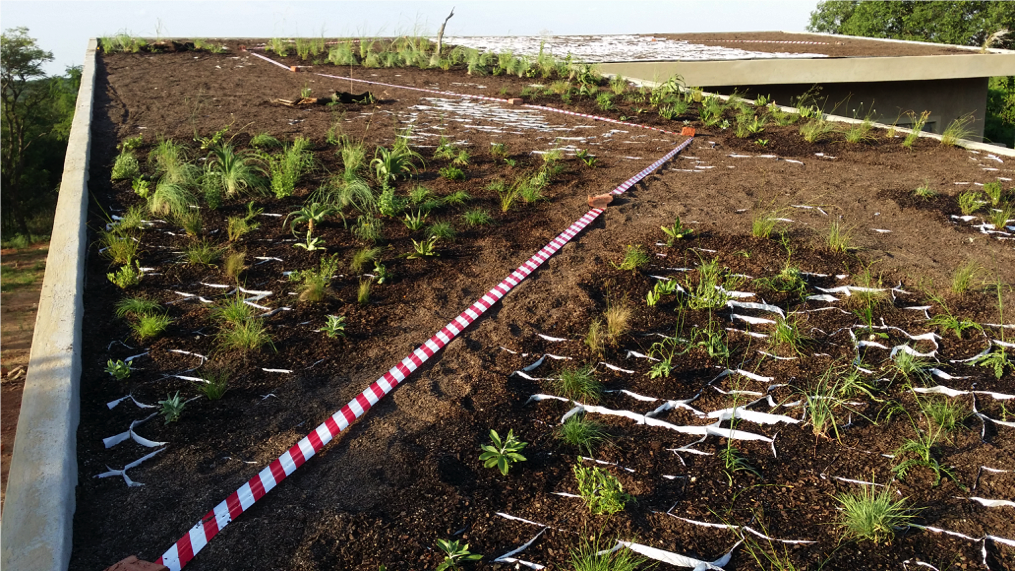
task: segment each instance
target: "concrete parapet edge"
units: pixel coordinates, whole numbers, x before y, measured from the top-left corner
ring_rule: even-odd
[[[86,221],[91,133],[97,40],[91,39],[88,44],[67,151],[44,279],[42,287],[8,483],[2,521],[2,546],[0,550],[0,568],[23,571],[62,571],[67,569],[71,557],[77,478],[76,436],[80,413],[80,381],[85,260],[87,244]]]
[[[1004,156],[1015,157],[1015,149],[964,139],[960,139],[956,142],[956,146],[972,150],[985,151]],[[864,120],[848,117],[828,114],[824,114],[825,118],[831,121],[853,124],[862,123]],[[661,83],[628,77],[628,81],[637,85],[642,85],[653,88]],[[920,132],[919,137],[931,138],[940,141],[942,136],[934,133]],[[715,96],[727,102],[731,96],[706,92],[702,92],[703,96]],[[798,108],[779,105],[780,109],[785,112],[800,113]],[[876,122],[871,122],[872,126],[888,130],[894,126]],[[912,133],[911,129],[895,126],[897,132],[905,134]],[[615,75],[606,72],[605,77],[612,77]],[[746,100],[752,103],[754,101]]]

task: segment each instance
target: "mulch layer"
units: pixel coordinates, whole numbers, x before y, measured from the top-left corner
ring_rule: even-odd
[[[915,467],[900,481],[888,456],[927,427],[918,405],[945,397],[913,394],[907,381],[889,371],[889,351],[872,346],[857,350],[850,335],[889,347],[909,343],[954,379],[912,379],[912,383],[1015,394],[1015,376],[961,363],[1003,336],[998,327],[913,342],[905,336],[935,331],[920,309],[930,292],[940,292],[953,314],[982,323],[999,323],[996,293],[980,280],[1015,283],[1015,249],[1007,242],[952,219],[958,192],[1012,173],[1011,162],[921,139],[909,150],[880,131],[867,143],[805,143],[793,124],[745,139],[699,122],[696,108],[671,122],[617,99],[618,109],[601,113],[593,100],[575,97],[573,105],[527,90],[527,101],[677,130],[687,122],[699,130],[691,146],[612,203],[601,217],[340,437],[220,533],[187,567],[194,569],[432,569],[442,561],[437,539],[459,539],[484,558],[471,569],[507,568],[492,561],[548,529],[516,558],[557,569],[570,568],[570,552],[585,537],[620,538],[712,562],[740,539],[734,530],[696,525],[685,520],[749,526],[774,538],[814,543],[769,543],[749,534],[757,546],[805,568],[895,570],[923,561],[942,569],[983,569],[982,543],[913,526],[899,530],[890,545],[843,539],[837,494],[861,489],[849,479],[887,485],[914,510],[912,522],[979,538],[987,534],[1015,540],[1012,508],[983,506],[968,497],[1015,498],[1015,446],[1011,429],[972,417],[973,396],[957,396],[966,416],[933,450],[956,477],[935,485],[932,471]],[[73,570],[98,570],[131,554],[154,561],[208,511],[367,386],[588,210],[587,196],[609,191],[683,141],[683,137],[498,103],[463,105],[458,98],[373,86],[376,103],[288,107],[272,101],[368,88],[313,72],[464,93],[515,96],[539,80],[435,70],[318,66],[293,74],[232,48],[225,54],[190,52],[99,56],[90,176],[90,225],[97,232],[110,214],[142,202],[126,181],[108,182],[119,141],[143,134],[142,158],[163,136],[188,145],[194,158],[204,157],[194,141],[226,127],[240,149],[257,133],[310,138],[317,168],[298,183],[296,196],[234,198],[215,211],[202,207],[204,239],[247,254],[246,289],[273,292],[257,304],[292,308],[264,318],[275,347],[246,355],[217,351],[211,306],[176,293],[196,294],[216,303],[228,299],[223,268],[182,263],[180,252],[194,241],[171,219],[141,233],[140,265],[154,269],[131,294],[163,302],[173,322],[161,338],[141,346],[112,308],[126,294],[108,282],[109,263],[92,248],[88,262]],[[699,437],[610,415],[587,413],[612,437],[593,456],[637,500],[613,516],[591,516],[577,494],[572,468],[580,452],[554,436],[570,402],[528,399],[534,394],[558,394],[553,378],[566,368],[595,364],[604,408],[645,414],[667,401],[700,396],[689,405],[704,414],[770,396],[750,409],[801,418],[800,392],[813,389],[832,365],[847,367],[859,356],[875,394],[857,394],[839,409],[840,438],[816,437],[808,421],[769,425],[740,420],[735,428],[774,439],[732,442],[754,471],[727,472],[720,457],[727,439]],[[356,251],[371,245],[350,233],[357,214],[350,209],[315,228],[327,251],[300,250],[283,219],[343,168],[326,134],[336,126],[351,139],[388,147],[408,124],[426,164],[395,188],[404,197],[418,183],[440,198],[464,189],[472,198],[466,205],[434,208],[429,221],[449,221],[459,233],[438,243],[439,258],[404,258],[424,235],[391,218],[384,219],[381,259],[395,278],[372,286],[368,303],[356,302],[362,279],[346,265]],[[749,324],[735,315],[772,320],[774,313],[749,307],[678,311],[678,295],[648,308],[645,297],[661,275],[693,289],[700,264],[714,260],[751,300],[797,312],[807,343],[799,354],[746,333],[772,333],[772,324]],[[144,486],[128,487],[120,477],[95,478],[152,452],[131,440],[106,449],[102,441],[152,413],[128,401],[110,410],[105,403],[128,395],[150,405],[171,395],[198,396],[195,383],[169,375],[200,376],[199,359],[173,351],[197,352],[233,369],[229,390],[221,400],[194,399],[174,424],[157,417],[135,428],[139,436],[166,444],[160,453],[127,473]],[[567,152],[544,200],[503,211],[490,183],[534,172],[542,163],[539,152],[566,145],[589,150],[599,162],[591,169]],[[831,303],[773,290],[762,283],[789,264],[805,271],[806,296],[844,285],[894,288],[874,308],[870,329],[860,331],[855,297]],[[652,379],[646,354],[665,336],[690,336],[714,319],[731,347],[729,358],[712,357],[700,346],[674,358],[670,375]],[[324,302],[302,302],[284,272],[309,269],[330,253],[344,260]],[[504,477],[477,459],[491,428],[526,441],[525,458]],[[596,352],[582,341],[609,306],[630,308],[629,330]],[[438,176],[448,160],[432,158],[439,132],[460,143],[471,155],[464,182]],[[246,212],[251,198],[263,212],[258,229],[231,244],[225,238],[225,220]],[[951,274],[969,260],[983,268],[965,295],[948,294]],[[752,237],[752,220],[767,212],[778,216],[786,241]],[[974,406],[990,418],[1012,420],[1010,402],[978,394]],[[984,550],[991,570],[1014,565],[1015,549],[989,540]],[[852,250],[832,253],[823,238],[834,220],[850,231]],[[118,382],[103,371],[107,361],[140,354],[131,378]],[[677,426],[714,422],[678,406],[655,417]],[[649,265],[631,272],[616,268],[631,245],[648,252]],[[677,217],[695,233],[667,248],[661,228]],[[332,339],[319,332],[328,314],[346,317],[346,336]],[[728,570],[760,568],[742,545],[733,550]],[[476,207],[488,211],[494,222],[470,228],[460,215]],[[549,358],[525,375],[512,374],[547,353],[568,359]],[[492,142],[505,144],[514,166],[490,152]],[[924,183],[939,194],[927,200],[910,197]],[[752,373],[718,376],[727,368]]]

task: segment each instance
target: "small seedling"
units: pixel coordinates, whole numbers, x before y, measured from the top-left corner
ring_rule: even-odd
[[[691,236],[695,230],[683,226],[678,215],[675,219],[674,225],[668,226],[660,226],[661,229],[667,237],[666,243],[668,247],[672,247],[676,241]]]
[[[359,285],[357,293],[357,300],[360,305],[365,305],[369,302],[371,289],[373,280],[369,278],[365,279],[361,279]]]
[[[125,362],[124,360],[117,360],[109,359],[105,371],[106,372],[117,380],[121,381],[129,377],[131,373],[131,368],[129,362]]]
[[[458,540],[450,541],[439,539],[437,541],[438,548],[446,555],[441,564],[436,569],[436,571],[460,571],[460,562],[471,561],[477,561],[482,558],[482,554],[473,554],[468,550],[469,546],[468,544],[461,546]]]
[[[937,192],[931,189],[927,183],[925,183],[913,191],[914,195],[925,200],[929,200],[938,196]]]
[[[911,112],[909,114],[913,122],[910,127],[911,131],[905,138],[902,144],[903,147],[910,148],[915,143],[923,129],[923,128],[930,116],[930,111],[923,111],[919,116]]]
[[[326,324],[321,330],[330,338],[335,338],[339,336],[345,337],[346,318],[343,316],[328,315]]]
[[[737,472],[747,472],[761,479],[761,475],[754,467],[749,464],[744,456],[740,454],[739,449],[728,444],[727,446],[719,450],[718,455],[719,459],[723,462],[723,469],[728,481],[728,485],[732,488],[734,476]]]
[[[405,214],[404,224],[410,231],[416,231],[420,229],[425,225],[428,216],[429,215],[421,210],[415,214],[409,213]]]
[[[959,294],[963,294],[969,291],[973,278],[980,269],[975,261],[970,260],[956,269],[952,277],[952,284],[951,288],[954,293]]]
[[[592,514],[602,514],[611,515],[625,509],[626,504],[635,499],[628,494],[624,493],[622,485],[616,477],[604,470],[594,466],[589,468],[585,467],[580,457],[572,468],[578,484],[579,494],[585,502]]]
[[[626,547],[614,550],[615,541],[609,541],[602,543],[600,536],[587,539],[583,536],[579,548],[571,550],[570,555],[571,568],[575,571],[635,571],[639,569],[652,568],[643,566],[647,560]]]
[[[756,215],[752,220],[752,234],[754,237],[767,239],[772,237],[773,233],[782,236],[783,232],[779,212],[767,212]]]
[[[950,331],[954,332],[957,338],[961,339],[964,331],[968,329],[973,329],[982,332],[983,327],[974,321],[959,318],[953,315],[945,303],[943,299],[937,296],[931,295],[930,299],[939,305],[944,312],[936,315],[930,319],[928,323],[939,327],[946,332]]]
[[[826,238],[826,242],[831,250],[835,252],[844,253],[848,252],[851,248],[851,239],[852,229],[844,227],[837,221],[833,221],[830,225]]]
[[[440,176],[448,180],[457,181],[465,181],[466,176],[463,170],[454,166],[449,166],[438,169]]]
[[[178,421],[185,407],[185,403],[178,392],[172,397],[167,396],[167,399],[158,401],[158,404],[161,405],[160,413],[165,418],[166,424]]]
[[[598,354],[602,353],[605,344],[606,336],[603,330],[603,325],[602,321],[598,319],[594,319],[591,323],[587,334],[584,340],[585,345],[589,347],[593,352]]]
[[[122,289],[126,289],[138,285],[144,274],[140,267],[139,261],[134,260],[134,267],[128,264],[123,266],[115,272],[107,274],[107,279]]]
[[[576,157],[584,163],[587,167],[593,168],[597,165],[598,161],[596,157],[589,154],[587,150],[582,149],[577,151],[576,152]]]
[[[990,205],[993,207],[998,207],[1004,198],[1003,188],[1000,181],[995,180],[991,182],[984,184],[982,190],[990,200]]]
[[[445,222],[436,222],[430,225],[426,232],[427,237],[443,239],[453,240],[456,234],[454,229],[450,222],[443,221]]]
[[[514,463],[527,460],[518,452],[526,447],[528,443],[517,440],[513,434],[513,430],[509,430],[507,437],[502,440],[495,430],[491,429],[489,434],[492,444],[485,444],[481,446],[482,452],[479,459],[484,462],[484,467],[488,468],[497,467],[502,474],[506,476],[510,468]]]
[[[266,344],[274,347],[267,329],[260,319],[251,319],[228,325],[221,330],[216,336],[220,350],[224,351],[235,350],[245,353],[256,351]]]
[[[203,372],[203,376],[208,382],[200,385],[197,389],[210,400],[220,400],[228,390],[230,371],[226,366],[214,369]]]

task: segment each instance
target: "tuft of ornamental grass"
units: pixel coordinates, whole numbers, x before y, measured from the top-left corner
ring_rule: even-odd
[[[222,398],[227,391],[231,370],[228,366],[223,365],[212,368],[203,369],[200,374],[208,383],[199,384],[198,390],[210,400],[218,400]]]
[[[913,121],[910,126],[911,131],[904,139],[902,143],[902,147],[911,148],[912,144],[918,139],[921,132],[930,115],[930,111],[924,111],[918,116],[910,111],[909,115]]]
[[[602,393],[602,384],[595,378],[591,364],[581,367],[563,369],[554,383],[556,391],[562,396],[571,400],[585,404],[593,404],[598,402]]]
[[[138,252],[140,243],[131,236],[120,235],[114,232],[108,232],[102,231],[99,235],[100,254],[115,264],[126,265],[130,265],[136,257]]]
[[[118,221],[113,231],[122,235],[133,234],[134,231],[143,230],[145,226],[145,209],[141,204],[130,206]]]
[[[844,492],[834,497],[842,505],[842,511],[837,525],[843,530],[845,537],[871,541],[876,544],[883,542],[889,545],[894,537],[896,528],[905,527],[914,516],[906,506],[907,498],[894,499],[894,491],[888,486],[883,486],[878,490],[873,485],[862,487],[861,492]]]
[[[225,258],[223,265],[223,269],[225,274],[234,281],[239,282],[241,275],[247,268],[245,261],[246,252],[230,252]]]
[[[591,456],[601,443],[608,442],[609,435],[604,429],[604,425],[587,419],[584,414],[574,414],[558,427],[555,434],[556,438],[576,447],[579,451]]]
[[[212,314],[213,319],[228,324],[236,325],[247,321],[253,318],[253,308],[243,300],[241,296],[237,295],[213,309]]]
[[[203,219],[199,210],[189,210],[175,217],[175,221],[182,227],[188,236],[196,237],[202,233],[203,227]]]
[[[206,165],[206,176],[230,198],[242,192],[263,192],[264,186],[264,169],[261,165],[261,161],[255,154],[242,151],[236,151],[232,144],[216,145],[212,150]]]
[[[993,207],[998,207],[1004,199],[1004,192],[1000,181],[997,180],[990,182],[983,185],[982,189],[984,193],[990,200],[990,205]]]
[[[974,260],[970,260],[957,268],[953,274],[951,288],[954,294],[963,294],[970,290],[973,278],[980,270],[979,265]]]
[[[941,140],[941,145],[954,146],[961,140],[968,139],[974,132],[972,125],[975,121],[975,117],[972,113],[968,113],[957,118],[948,125],[942,133]]]
[[[366,268],[371,267],[374,261],[378,259],[382,251],[380,247],[366,247],[354,253],[349,266],[351,271],[356,274],[360,274],[364,272]]]
[[[357,300],[360,305],[364,305],[369,304],[371,288],[373,280],[369,278],[365,279],[361,279],[359,285],[357,295]]]
[[[602,321],[598,319],[594,319],[591,323],[588,332],[585,337],[584,342],[592,351],[598,354],[602,352],[605,346],[606,336],[603,330],[603,325]]]
[[[641,245],[627,245],[624,256],[620,264],[615,264],[611,263],[616,269],[624,271],[635,271],[648,265],[651,260],[647,252],[643,249]]]
[[[311,269],[293,272],[289,277],[291,281],[297,281],[301,283],[299,301],[319,302],[324,299],[333,276],[337,271],[340,262],[337,253],[330,256],[323,256],[320,261],[319,269]]]
[[[267,133],[259,133],[252,137],[250,142],[250,146],[258,148],[272,148],[281,147],[282,143],[276,138]]]
[[[845,227],[837,221],[832,221],[826,235],[826,242],[830,249],[835,252],[844,253],[848,252],[851,248],[852,228]]]
[[[164,314],[145,313],[139,315],[136,320],[130,325],[136,339],[141,342],[157,337],[172,323],[172,319],[168,315]]]
[[[874,138],[871,134],[873,127],[872,121],[868,118],[864,118],[862,122],[849,125],[843,129],[843,134],[846,142],[853,144],[872,141]]]
[[[1005,231],[1008,221],[1015,218],[1015,205],[1009,204],[992,210],[988,217],[995,230]]]
[[[426,236],[429,238],[435,238],[453,240],[457,233],[451,223],[446,221],[444,222],[435,222],[428,227],[426,231]]]
[[[258,351],[261,347],[268,345],[274,348],[271,338],[264,323],[260,319],[252,318],[241,322],[228,325],[219,331],[216,335],[219,351],[238,351],[244,353]]]
[[[570,560],[571,568],[575,571],[635,571],[643,566],[647,560],[626,547],[622,547],[616,551],[612,550],[616,541],[601,542],[601,536],[595,536],[594,539],[586,540],[583,536],[579,547],[570,551]]]
[[[218,248],[208,241],[202,240],[196,243],[188,245],[184,250],[183,258],[187,263],[195,265],[213,265],[222,255],[224,248]]]
[[[153,214],[158,215],[172,214],[176,216],[184,215],[188,210],[193,199],[193,195],[184,185],[168,181],[164,178],[157,184],[155,189],[149,197],[148,202],[149,211]]]
[[[259,227],[258,223],[252,221],[250,217],[245,216],[227,217],[227,237],[230,242],[236,241]]]
[[[814,143],[823,141],[829,138],[836,130],[835,126],[832,122],[827,120],[823,116],[819,116],[800,126],[799,131],[804,140],[810,143]]]
[[[963,409],[962,405],[959,401],[943,396],[939,398],[928,399],[923,402],[922,409],[928,421],[936,427],[936,432],[942,432],[947,433],[952,431],[961,426],[963,421],[969,416],[969,412]]]
[[[617,303],[608,302],[606,311],[604,312],[605,324],[604,338],[612,345],[617,345],[619,338],[630,329],[630,320],[634,314],[625,297],[624,299]]]
[[[800,331],[799,314],[793,313],[789,313],[784,317],[778,317],[775,327],[769,338],[770,345],[774,348],[785,346],[798,355],[802,353],[802,348],[808,340]]]
[[[493,219],[484,209],[478,208],[466,212],[462,214],[463,220],[470,226],[478,226],[492,223]]]
[[[756,214],[752,219],[752,235],[757,238],[771,238],[773,234],[782,235],[783,231],[781,224],[780,217],[778,212],[765,212]]]
[[[201,171],[189,162],[185,148],[181,145],[169,139],[165,139],[160,141],[149,154],[148,160],[149,164],[153,165],[156,173],[160,178],[160,184],[164,183],[186,187],[195,185]]]
[[[161,311],[162,307],[158,302],[138,297],[132,298],[124,298],[118,301],[114,307],[114,313],[117,318],[121,318],[138,316],[155,313]]]
[[[901,377],[911,384],[915,381],[919,381],[923,384],[927,384],[931,379],[931,374],[929,371],[933,366],[932,362],[916,355],[911,352],[911,348],[907,345],[902,345],[892,358],[887,369],[893,373],[893,379]]]
[[[472,196],[463,190],[458,190],[444,197],[442,201],[444,205],[455,206],[461,206],[473,199]]]

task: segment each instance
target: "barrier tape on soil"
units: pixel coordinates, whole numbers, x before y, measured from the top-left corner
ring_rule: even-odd
[[[179,571],[221,530],[290,475],[410,375],[415,370],[449,343],[505,295],[520,283],[601,214],[604,210],[592,209],[569,227],[463,312],[323,423],[216,506],[156,561],[174,571]],[[612,194],[621,194],[688,146],[694,139],[689,138],[662,157],[611,191]]]
[[[333,79],[344,80],[393,88],[402,89],[448,96],[483,100],[505,104],[511,104],[507,99],[478,95],[449,92],[374,81],[319,73],[314,74],[316,75]],[[569,111],[555,108],[529,104],[524,104],[523,107],[581,117],[636,128],[647,129],[672,135],[679,135],[679,133],[654,127],[627,122],[600,116]],[[251,52],[246,53],[288,70],[291,68],[262,55]]]

